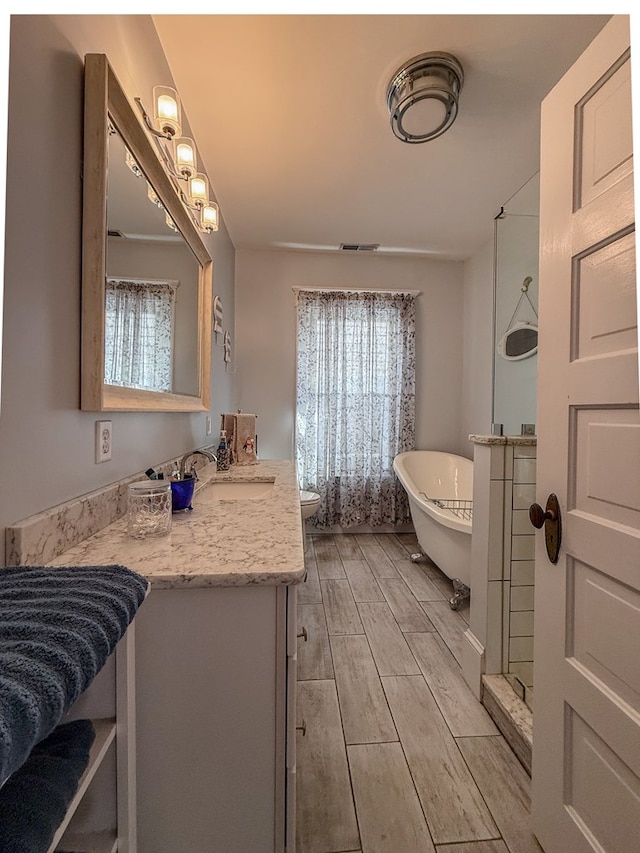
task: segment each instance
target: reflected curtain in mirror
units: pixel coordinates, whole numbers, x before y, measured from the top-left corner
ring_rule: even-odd
[[[172,387],[172,374],[176,293],[178,281],[145,281],[108,278],[106,283],[105,324],[105,383],[155,391],[170,391]]]

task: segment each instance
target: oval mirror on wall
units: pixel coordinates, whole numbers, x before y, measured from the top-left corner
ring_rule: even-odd
[[[528,322],[517,322],[511,328],[507,330],[498,343],[497,349],[500,355],[507,360],[516,361],[530,357],[537,352],[538,342],[538,327]]]

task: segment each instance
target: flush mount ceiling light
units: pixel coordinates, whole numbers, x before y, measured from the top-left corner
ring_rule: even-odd
[[[462,88],[464,77],[462,66],[456,58],[449,53],[429,52],[415,57],[404,64],[395,72],[387,89],[387,105],[391,119],[391,127],[397,138],[408,143],[422,143],[438,137],[449,128],[457,116],[459,94]]]

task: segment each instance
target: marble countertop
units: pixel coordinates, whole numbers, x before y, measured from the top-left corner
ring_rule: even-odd
[[[302,526],[299,493],[293,462],[285,460],[262,460],[257,465],[233,466],[229,472],[217,472],[215,462],[198,470],[199,483],[192,502],[193,511],[173,513],[170,534],[138,540],[127,535],[126,515],[63,553],[50,562],[51,566],[121,564],[147,577],[154,588],[199,587],[290,584],[301,582],[305,574]],[[212,497],[206,490],[213,481],[273,481],[273,490],[267,497],[227,500]]]
[[[500,436],[496,435],[485,435],[469,434],[468,439],[471,443],[492,446],[506,445],[521,446],[535,446],[537,443],[537,436],[533,435]]]

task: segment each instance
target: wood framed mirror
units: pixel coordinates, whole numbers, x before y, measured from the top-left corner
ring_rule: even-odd
[[[81,393],[81,409],[88,411],[207,411],[210,406],[210,381],[213,262],[198,231],[142,124],[103,53],[85,55],[85,93],[83,201]]]

